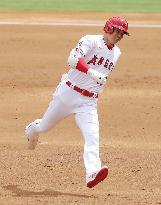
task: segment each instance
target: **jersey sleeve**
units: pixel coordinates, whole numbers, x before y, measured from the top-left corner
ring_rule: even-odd
[[[90,36],[85,36],[81,38],[75,48],[73,49],[75,54],[78,56],[76,57],[85,57],[91,49],[92,45],[92,38],[91,40]]]
[[[88,66],[84,60],[84,58],[90,51],[92,47],[92,43],[90,38],[89,36],[85,36],[81,38],[75,48],[71,51],[69,56],[68,59],[68,63],[71,68],[80,70],[81,71],[86,73],[88,69]]]

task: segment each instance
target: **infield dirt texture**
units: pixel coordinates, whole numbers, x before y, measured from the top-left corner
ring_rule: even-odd
[[[93,189],[86,188],[84,176],[83,153],[83,140],[81,134],[74,121],[74,117],[69,117],[57,125],[54,130],[40,136],[40,141],[34,152],[26,149],[24,138],[24,129],[25,125],[36,118],[40,118],[47,107],[49,102],[52,97],[52,93],[59,81],[62,74],[68,71],[67,60],[70,50],[74,47],[81,36],[88,34],[100,34],[106,18],[117,14],[101,13],[49,13],[1,12],[0,19],[0,125],[0,205],[7,205],[133,205],[161,205],[161,45],[161,14],[122,14],[130,23],[130,37],[126,37],[118,44],[122,51],[122,56],[115,70],[109,78],[108,86],[100,97],[99,108],[101,138],[100,143],[100,154],[104,164],[109,166],[109,176],[105,181]],[[72,24],[82,23],[82,26],[34,25],[39,23],[53,23]],[[85,26],[84,23],[97,23],[97,26]],[[14,25],[15,21],[22,25]],[[156,26],[152,29],[148,24]]]

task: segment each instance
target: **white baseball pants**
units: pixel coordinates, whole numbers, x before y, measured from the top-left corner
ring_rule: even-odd
[[[35,135],[38,135],[40,133],[46,132],[55,126],[57,122],[70,115],[75,113],[75,118],[76,122],[82,133],[84,137],[84,155],[83,155],[86,172],[86,177],[91,174],[101,169],[101,162],[99,156],[99,124],[97,110],[97,99],[88,97],[86,97],[75,91],[71,88],[66,85],[65,82],[61,82],[53,95],[53,98],[49,105],[49,106],[42,119],[32,122],[33,126],[29,126],[28,129],[32,129],[32,133],[34,132]]]

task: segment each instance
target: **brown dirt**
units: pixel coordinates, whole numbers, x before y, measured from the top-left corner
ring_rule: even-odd
[[[161,50],[161,29],[135,28],[130,28],[131,37],[126,37],[119,45],[122,49],[122,57],[109,80],[108,86],[100,98],[99,109],[101,129],[100,152],[103,163],[109,166],[109,178],[92,190],[86,188],[84,178],[84,167],[82,159],[83,141],[80,132],[76,126],[73,117],[69,117],[56,126],[56,128],[40,137],[40,142],[35,151],[26,150],[23,134],[25,125],[32,120],[41,116],[47,107],[52,95],[53,90],[59,81],[61,74],[68,70],[67,59],[70,50],[82,35],[100,33],[100,27],[68,27],[30,26],[0,25],[1,30],[0,39],[0,95],[0,111],[1,115],[0,122],[0,204],[7,205],[32,205],[75,204],[100,205],[104,204],[117,205],[128,205],[161,204],[161,114],[161,90],[160,86],[161,78],[161,60],[160,56]],[[37,13],[18,13],[3,12],[0,16],[0,20],[12,19],[46,21],[75,19],[104,21],[109,14],[85,14]],[[131,22],[161,23],[161,15],[157,14],[123,14]]]

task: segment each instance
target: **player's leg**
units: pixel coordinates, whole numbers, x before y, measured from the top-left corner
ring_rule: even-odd
[[[95,186],[97,184],[105,179],[108,173],[108,168],[104,166],[105,167],[101,167],[101,161],[99,155],[99,124],[97,111],[98,110],[94,109],[90,111],[90,108],[87,107],[83,112],[76,113],[75,118],[76,116],[76,121],[78,126],[81,130],[84,137],[84,163],[86,171],[86,182],[88,187],[91,188]]]
[[[60,98],[56,96],[50,103],[48,108],[45,113],[42,119],[38,119],[26,126],[25,132],[25,136],[27,141],[28,148],[30,149],[34,149],[36,146],[38,139],[38,135],[41,133],[46,132],[55,126],[60,120],[64,118],[68,115],[70,114],[70,109],[62,102]]]
[[[92,112],[94,113],[93,114],[89,113],[81,112],[83,113],[76,113],[75,118],[76,116],[76,122],[82,133],[84,137],[84,162],[86,170],[87,175],[92,173],[100,169],[101,165],[101,162],[99,156],[99,125],[97,113]]]

